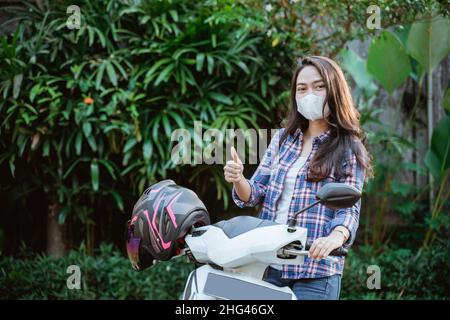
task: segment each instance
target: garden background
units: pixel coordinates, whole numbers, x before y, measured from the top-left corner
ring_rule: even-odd
[[[221,164],[175,165],[170,161],[172,147],[171,134],[177,128],[194,129],[194,121],[201,121],[204,128],[233,129],[280,128],[288,106],[289,82],[297,60],[308,54],[330,56],[341,65],[350,84],[374,161],[375,177],[364,188],[358,237],[346,261],[341,299],[450,299],[450,196],[449,179],[450,157],[450,32],[449,5],[447,1],[396,0],[390,1],[329,1],[145,0],[77,0],[81,14],[80,29],[67,29],[68,8],[74,1],[59,0],[0,1],[0,299],[177,299],[192,266],[182,259],[157,264],[143,273],[132,272],[124,251],[124,226],[138,197],[149,184],[168,178],[195,191],[206,204],[213,222],[244,214],[257,215],[258,208],[238,209],[230,199],[231,185],[225,182]],[[82,290],[69,290],[66,286],[67,266],[77,264],[82,270]],[[367,289],[367,268],[377,264],[381,270],[381,290]],[[257,165],[245,165],[245,174],[249,179]],[[379,12],[380,27],[373,27]]]

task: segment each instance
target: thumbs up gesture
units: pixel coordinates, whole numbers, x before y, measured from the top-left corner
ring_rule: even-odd
[[[231,154],[232,160],[227,161],[226,165],[224,167],[224,172],[225,180],[228,182],[236,183],[242,181],[240,180],[244,179],[243,172],[243,164],[238,155],[237,152],[234,147],[231,147]]]

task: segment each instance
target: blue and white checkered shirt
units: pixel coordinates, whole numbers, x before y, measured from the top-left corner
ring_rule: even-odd
[[[282,192],[284,180],[287,172],[290,167],[300,155],[302,150],[303,132],[298,128],[294,136],[288,135],[287,139],[279,146],[279,140],[286,128],[281,128],[273,137],[258,167],[249,181],[251,188],[251,193],[249,201],[245,202],[238,198],[234,186],[232,190],[232,198],[238,207],[262,205],[259,215],[260,218],[274,221],[276,217],[276,206]],[[330,136],[330,129],[313,139],[311,152],[304,165],[300,170],[296,180],[293,196],[289,209],[288,219],[301,209],[314,202],[316,192],[325,184],[329,182],[341,182],[352,185],[362,192],[365,175],[365,170],[356,159],[356,155],[349,149],[342,165],[345,172],[350,170],[350,175],[344,178],[336,179],[332,172],[327,178],[317,182],[306,181],[306,175],[311,160],[321,144]],[[350,237],[343,246],[348,248],[354,241],[359,222],[359,215],[361,199],[353,207],[344,209],[334,210],[319,204],[300,214],[297,218],[296,225],[307,228],[308,232],[307,241],[313,241],[318,238],[328,236],[335,227],[341,225],[346,227],[350,232]],[[315,260],[306,256],[304,264],[300,266],[292,265],[283,265],[282,278],[318,278],[343,273],[345,257],[329,257],[329,259]]]

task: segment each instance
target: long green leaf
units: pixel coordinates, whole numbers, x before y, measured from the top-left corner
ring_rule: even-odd
[[[100,180],[99,173],[99,166],[97,160],[93,160],[91,163],[90,167],[91,171],[91,179],[92,187],[94,191],[98,191],[99,189],[99,178]]]
[[[231,99],[227,96],[221,93],[217,92],[210,92],[209,95],[212,99],[218,102],[228,105],[232,105],[233,103]]]
[[[115,71],[114,68],[110,62],[106,62],[106,70],[109,78],[113,86],[117,86],[117,76]]]

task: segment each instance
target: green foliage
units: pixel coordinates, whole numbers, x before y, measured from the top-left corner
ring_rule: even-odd
[[[425,163],[430,171],[436,179],[441,179],[446,171],[450,168],[450,116],[446,116],[437,124],[433,131],[431,145],[428,151],[425,158]]]
[[[450,31],[450,19],[438,16],[433,18],[415,22],[411,27],[408,38],[407,45],[407,50],[410,55],[419,62],[424,72],[428,72],[434,70],[437,65],[442,61],[442,59],[448,55],[450,51],[450,43],[442,40],[447,38]]]
[[[400,248],[386,248],[381,254],[375,255],[370,247],[360,247],[357,252],[352,251],[346,261],[342,286],[341,299],[450,299],[449,287],[450,289],[450,262],[448,258],[450,251],[450,245],[449,240],[435,244],[431,249],[418,254],[410,249]],[[380,290],[368,290],[366,282],[369,276],[366,268],[371,265],[377,265],[380,269],[381,275]]]
[[[225,182],[219,165],[178,166],[171,162],[171,151],[174,145],[170,135],[179,127],[192,131],[195,121],[201,121],[204,129],[215,128],[222,130],[237,128],[277,127],[286,109],[288,86],[295,60],[305,54],[318,54],[333,56],[340,51],[347,41],[367,34],[365,10],[371,1],[359,1],[351,7],[341,1],[312,2],[300,1],[288,5],[276,1],[265,3],[254,1],[223,0],[219,1],[157,0],[132,1],[118,0],[81,1],[77,3],[82,12],[80,30],[66,28],[68,0],[46,1],[36,4],[25,0],[16,9],[18,27],[15,33],[0,38],[0,146],[0,165],[3,173],[10,172],[15,183],[5,186],[10,193],[17,193],[16,185],[31,184],[28,190],[43,189],[50,202],[57,202],[61,208],[59,220],[62,224],[70,216],[90,224],[95,207],[110,202],[115,206],[108,210],[123,211],[130,206],[128,202],[154,181],[177,176],[177,182],[194,185],[202,199],[219,200],[228,208],[230,185]],[[430,7],[424,2],[394,1],[389,4],[379,4],[386,15],[382,21],[396,24],[403,20],[412,21],[418,13],[433,9],[446,15],[445,7],[436,4]],[[365,64],[360,60],[349,72],[371,92],[374,88],[368,75],[361,75]],[[22,181],[16,178],[18,170]]]
[[[359,232],[365,244],[371,244],[376,248],[389,241],[395,228],[385,222],[386,216],[394,216],[403,222],[412,224],[423,223],[423,213],[427,208],[416,198],[424,191],[414,185],[409,184],[405,181],[404,176],[414,174],[425,175],[426,171],[425,166],[408,161],[404,156],[407,152],[415,152],[417,146],[397,131],[396,120],[389,124],[379,119],[386,107],[375,105],[373,96],[367,96],[363,88],[357,87],[358,104],[361,114],[360,122],[366,130],[369,149],[373,157],[373,163],[375,175],[364,187],[364,196],[360,222],[363,226]],[[377,206],[369,205],[376,202]]]
[[[0,56],[0,145],[0,164],[8,164],[11,175],[31,167],[33,182],[61,205],[60,222],[73,215],[81,221],[86,210],[98,203],[111,201],[117,210],[124,210],[125,197],[137,196],[150,183],[184,172],[178,183],[185,183],[195,173],[195,184],[208,182],[217,186],[218,197],[227,207],[229,188],[222,175],[212,175],[209,170],[198,171],[196,167],[178,166],[171,162],[171,152],[174,145],[170,135],[178,128],[194,128],[194,121],[202,121],[203,129],[258,128],[272,119],[280,100],[279,94],[287,88],[291,70],[282,66],[291,65],[293,57],[285,46],[274,47],[259,24],[261,12],[236,1],[205,2],[148,0],[137,2],[103,0],[99,1],[82,1],[76,4],[82,9],[81,29],[66,29],[67,9],[71,1],[42,1],[42,7],[26,1],[18,8],[19,26],[15,34],[1,37]],[[242,17],[248,15],[246,26],[242,25]],[[123,185],[127,186],[128,192],[122,191]]]
[[[447,90],[444,97],[443,106],[447,113],[448,114],[450,114],[450,89],[447,89]]]
[[[382,85],[390,93],[391,93],[404,82],[411,71],[411,65],[407,54],[401,42],[392,32],[385,31],[377,38],[373,39],[369,50],[367,62],[367,67],[369,71]]]
[[[180,257],[170,261],[159,263],[141,272],[132,271],[129,261],[110,245],[101,245],[96,255],[92,256],[87,254],[86,249],[82,247],[77,251],[70,251],[68,255],[61,259],[46,256],[23,251],[18,259],[7,257],[0,257],[0,299],[177,299],[183,290],[186,279],[194,267],[184,259]],[[80,290],[67,288],[67,279],[72,273],[67,273],[67,268],[71,265],[79,266],[81,274],[81,286]]]
[[[76,251],[72,251],[64,258],[58,259],[29,252],[24,250],[18,258],[8,257],[0,257],[0,299],[178,299],[184,288],[186,279],[194,267],[180,257],[173,260],[159,263],[141,272],[136,272],[131,269],[129,261],[109,245],[102,245],[93,257],[88,255],[83,247]],[[387,248],[380,254],[375,256],[370,247],[362,247],[358,250],[352,250],[346,261],[341,291],[341,299],[449,299],[450,275],[450,263],[448,259],[450,248],[448,241],[437,243],[429,250],[418,255],[410,249]],[[368,290],[366,283],[368,277],[367,270],[368,265],[379,265],[381,272],[381,290]],[[71,274],[66,272],[69,265],[79,265],[81,273],[81,290],[69,290],[65,283]]]
[[[411,115],[401,131],[397,126],[400,110],[389,123],[380,121],[379,116],[385,109],[381,107],[375,107],[371,92],[376,91],[370,78],[374,77],[391,94],[390,101],[393,101],[392,94],[395,89],[405,85],[408,76],[417,82],[417,86],[422,87],[423,73],[431,67],[433,68],[449,53],[450,49],[443,39],[448,26],[449,20],[440,16],[432,17],[424,14],[424,19],[411,25],[397,27],[393,32],[384,31],[376,38],[372,39],[367,60],[367,72],[365,66],[366,62],[349,49],[343,50],[341,54],[344,69],[349,73],[355,82],[357,102],[361,111],[361,124],[365,126],[371,151],[374,156],[375,178],[365,188],[368,199],[378,202],[378,206],[365,209],[366,213],[362,221],[371,228],[366,228],[364,238],[366,244],[371,243],[376,247],[389,240],[388,227],[383,221],[386,215],[394,209],[396,215],[406,222],[414,224],[425,224],[430,228],[424,240],[424,245],[433,241],[437,234],[430,233],[448,225],[445,215],[440,215],[448,206],[448,193],[444,192],[448,170],[448,124],[447,117],[442,119],[433,132],[433,139],[424,159],[424,165],[405,162],[404,154],[408,152],[417,152],[417,145],[409,138],[410,130],[420,123],[415,117],[416,109],[420,102],[419,96],[415,97],[414,106],[405,106],[408,108],[412,107]],[[419,190],[402,182],[405,173],[424,175],[427,169],[432,173],[440,184],[435,202],[428,212],[420,196],[429,189],[429,185]],[[403,88],[399,105],[403,104],[404,89]],[[424,212],[432,215],[425,218]],[[444,97],[443,108],[447,105]]]
[[[365,94],[369,96],[374,94],[378,88],[373,82],[373,78],[367,69],[367,63],[356,54],[352,49],[346,49],[340,52],[340,56],[342,57],[342,68],[348,72],[357,84],[359,88],[365,91]]]
[[[306,54],[318,54],[333,57],[340,51],[344,68],[354,80],[357,103],[374,158],[376,177],[365,188],[365,197],[377,206],[363,206],[362,224],[366,227],[365,242],[374,244],[377,250],[389,236],[383,219],[387,213],[394,213],[413,225],[426,223],[433,232],[429,234],[430,244],[443,225],[447,229],[450,222],[446,213],[448,194],[443,182],[440,188],[442,193],[429,219],[419,196],[429,189],[418,190],[403,183],[400,177],[414,172],[426,174],[425,166],[404,162],[404,153],[415,152],[416,147],[407,137],[408,132],[398,133],[396,127],[386,127],[379,117],[385,108],[375,105],[377,87],[373,78],[391,92],[402,85],[409,75],[417,82],[426,69],[436,66],[449,50],[444,40],[448,33],[448,7],[436,1],[395,0],[378,4],[383,13],[382,28],[409,23],[422,16],[425,20],[392,32],[383,32],[371,46],[367,62],[351,51],[342,49],[349,40],[377,33],[366,28],[366,9],[371,1],[356,1],[351,6],[339,0],[321,1],[258,1],[120,0],[78,1],[82,11],[81,29],[66,29],[68,0],[24,2],[17,8],[18,26],[16,32],[0,37],[0,149],[1,191],[7,195],[5,217],[16,217],[18,212],[24,212],[18,222],[26,225],[37,212],[31,194],[38,189],[46,198],[44,205],[60,204],[59,221],[63,225],[76,219],[86,228],[75,231],[74,244],[85,237],[89,253],[94,237],[88,233],[95,225],[102,241],[114,230],[111,225],[117,218],[116,212],[126,212],[147,185],[157,180],[172,178],[196,191],[203,200],[214,202],[211,212],[227,208],[231,186],[224,181],[221,165],[176,166],[170,160],[172,147],[171,134],[179,127],[193,132],[194,121],[201,121],[204,129],[276,128],[286,111],[289,82],[296,59]],[[2,270],[9,270],[2,289],[17,287],[20,297],[85,298],[176,298],[184,280],[179,279],[175,288],[170,287],[171,280],[160,283],[156,277],[132,273],[123,257],[111,251],[105,256],[90,257],[82,251],[79,256],[73,252],[66,259],[81,259],[87,271],[86,290],[75,292],[65,290],[65,263],[70,261],[35,256],[24,261],[2,258]],[[428,153],[427,168],[435,173],[449,160],[443,141],[448,141],[441,123],[435,131],[437,137]],[[146,283],[137,290],[126,285],[118,288],[109,274],[127,279],[122,283]],[[386,261],[399,260],[399,256],[411,257],[411,253],[385,252]],[[394,298],[401,294],[401,285],[392,277],[394,292],[382,297]],[[0,229],[0,243],[9,241],[8,229]],[[429,14],[438,12],[446,17],[428,21]],[[449,111],[448,91],[443,106]],[[431,38],[426,38],[427,27],[431,27]],[[352,290],[346,289],[344,296],[351,297]],[[195,142],[205,148],[205,142],[200,139]],[[15,293],[3,291],[8,298]],[[47,279],[59,279],[48,285]],[[110,272],[100,272],[99,265]],[[115,288],[112,294],[106,284]],[[38,270],[47,270],[47,277]],[[421,296],[414,291],[410,296]]]

